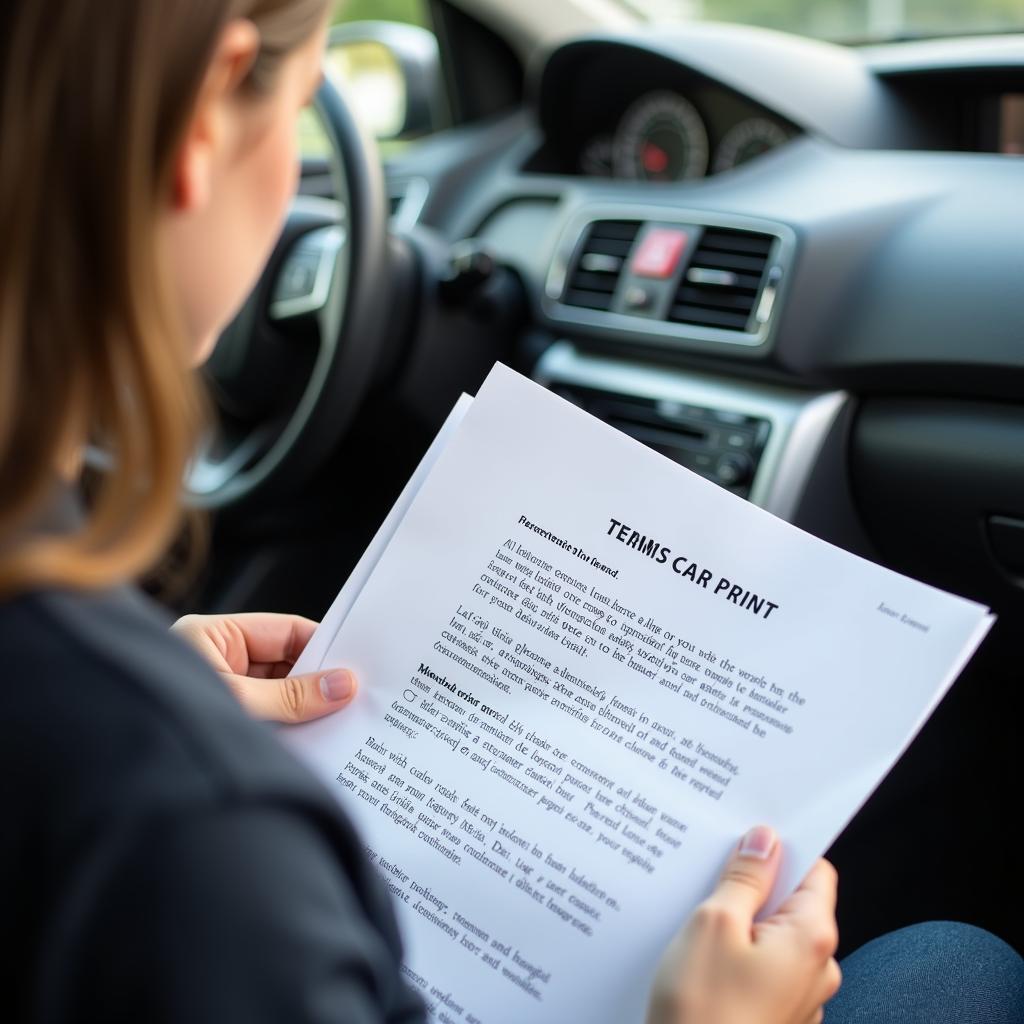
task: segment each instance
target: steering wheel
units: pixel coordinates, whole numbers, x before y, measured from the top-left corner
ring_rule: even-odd
[[[299,196],[293,202],[285,226],[263,274],[238,316],[222,335],[206,367],[218,415],[219,429],[203,441],[185,475],[186,499],[195,505],[215,509],[297,485],[321,463],[348,427],[368,389],[387,314],[387,211],[382,169],[373,143],[365,137],[335,86],[326,77],[313,102],[328,140],[332,199]]]

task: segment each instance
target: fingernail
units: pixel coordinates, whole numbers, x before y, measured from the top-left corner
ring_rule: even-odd
[[[740,843],[739,854],[741,856],[764,860],[768,859],[774,850],[777,839],[775,832],[767,826],[756,826],[746,833]]]
[[[320,687],[323,698],[329,702],[335,702],[346,699],[351,696],[354,688],[354,679],[351,671],[342,669],[331,672],[321,678]]]

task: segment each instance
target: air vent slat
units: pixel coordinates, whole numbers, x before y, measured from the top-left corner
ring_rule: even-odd
[[[679,305],[672,308],[670,319],[676,322],[738,330],[745,330],[750,313],[744,314],[727,312],[694,306]]]
[[[591,238],[616,238],[631,241],[635,239],[639,229],[639,223],[635,221],[597,221],[591,227]]]
[[[700,244],[702,249],[714,250],[762,256],[766,256],[770,250],[773,239],[769,236],[751,235],[745,238],[733,233],[728,234],[712,229],[705,231]]]
[[[573,277],[573,290],[597,291],[610,293],[614,291],[617,281],[617,275],[606,273],[589,273],[579,269]]]
[[[732,272],[731,281],[727,287],[731,290],[744,290],[755,293],[759,288],[761,283],[761,275]],[[683,279],[687,283],[699,286],[707,284],[708,276],[700,272],[709,268],[691,266]],[[716,267],[715,274],[720,272]]]
[[[712,227],[705,229],[676,293],[668,317],[669,322],[733,331],[748,332],[770,255],[775,240],[773,236],[738,230]]]
[[[765,261],[763,257],[757,257],[740,255],[718,251],[708,251],[701,247],[695,255],[690,266],[696,266],[738,271],[745,271],[759,274],[763,269]]]
[[[567,305],[600,310],[609,310],[611,306],[612,292],[595,292],[573,289],[566,293],[564,300]]]
[[[623,258],[627,256],[632,245],[632,240],[616,239],[594,238],[592,237],[587,241],[586,254],[598,254],[609,255]]]
[[[749,293],[737,293],[730,290],[722,290],[714,291],[710,289],[690,288],[682,288],[676,298],[676,304],[683,305],[705,306],[709,308],[724,309],[734,309],[742,311],[744,315],[749,314],[752,307],[754,296]]]
[[[641,225],[640,221],[597,221],[591,224],[583,241],[579,248],[567,278],[562,301],[568,305],[604,311],[610,310],[618,282]]]

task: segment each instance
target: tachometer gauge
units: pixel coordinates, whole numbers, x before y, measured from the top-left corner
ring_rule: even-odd
[[[600,177],[613,177],[613,141],[610,135],[605,134],[594,137],[583,149],[579,158],[579,169],[584,175]]]
[[[702,177],[707,169],[709,152],[708,139],[704,123],[693,105],[675,93],[661,91],[647,94],[632,105],[622,117],[615,140],[613,159],[616,175],[623,178],[666,182]]]
[[[713,169],[717,173],[739,166],[788,141],[788,135],[778,124],[765,118],[750,118],[737,124],[727,132],[716,152]]]

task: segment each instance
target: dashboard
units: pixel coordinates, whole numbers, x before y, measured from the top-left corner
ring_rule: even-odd
[[[514,359],[546,385],[725,487],[871,558],[879,555],[863,531],[913,468],[920,485],[900,505],[915,509],[886,543],[904,568],[927,536],[960,552],[936,583],[1023,611],[1024,558],[996,556],[988,536],[993,515],[1024,523],[1024,424],[1007,415],[1024,394],[1024,317],[1017,297],[1024,279],[1024,163],[1017,154],[1024,135],[1024,38],[966,39],[855,50],[735,26],[689,25],[685,30],[594,35],[557,44],[533,65],[522,107],[464,133],[426,142],[390,165],[392,184],[417,181],[428,193],[418,222],[453,242],[471,238],[518,277],[527,305],[526,353]],[[926,402],[948,403],[948,420],[971,419],[973,442],[984,450],[963,508],[942,492],[954,472],[914,427]],[[899,422],[905,464],[876,446],[875,410]],[[828,487],[819,468],[831,444],[841,467]],[[853,490],[872,498],[855,513]],[[438,408],[453,398],[440,389]]]
[[[1023,278],[1024,165],[1011,153],[1019,143],[1024,44],[1019,37],[987,46],[981,40],[868,53],[731,26],[693,25],[684,32],[576,39],[554,48],[534,69],[524,110],[481,129],[473,144],[492,151],[456,189],[435,188],[423,211],[426,222],[442,223],[452,239],[476,238],[521,275],[538,328],[628,358],[718,365],[813,386],[853,388],[862,393],[905,387],[917,392],[1014,397],[1024,392],[1022,319],[1014,299]],[[664,287],[629,272],[649,232],[666,230],[686,234],[682,258]],[[683,287],[712,313],[702,320],[675,300]],[[629,233],[619,251],[593,231]],[[754,247],[766,258],[756,267],[742,250]],[[720,233],[708,253],[700,245],[711,231]],[[457,148],[438,155],[456,168]]]

